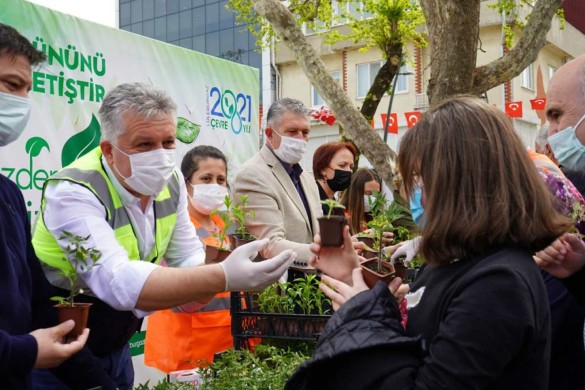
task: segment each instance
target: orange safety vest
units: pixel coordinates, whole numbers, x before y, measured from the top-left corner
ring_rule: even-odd
[[[218,293],[204,308],[192,313],[176,313],[171,310],[164,310],[158,311],[148,317],[144,357],[145,365],[154,367],[166,373],[179,370],[184,370],[205,365],[204,361],[212,362],[215,353],[224,351],[233,346],[233,339],[231,333],[230,292]],[[218,246],[218,241],[191,215],[192,221],[202,242],[207,245]],[[212,219],[219,229],[224,229],[224,223],[218,215],[214,215]]]

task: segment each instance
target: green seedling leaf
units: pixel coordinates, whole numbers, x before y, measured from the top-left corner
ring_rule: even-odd
[[[77,159],[81,157],[98,146],[99,146],[101,135],[101,127],[96,117],[92,113],[92,117],[90,123],[87,128],[69,138],[63,148],[61,156],[61,161],[63,168]]]
[[[181,117],[177,117],[177,122],[176,135],[177,139],[183,143],[188,144],[193,143],[197,138],[200,132],[201,126]]]

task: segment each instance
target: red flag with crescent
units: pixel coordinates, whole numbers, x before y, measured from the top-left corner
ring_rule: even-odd
[[[387,129],[388,133],[397,134],[398,134],[398,123],[397,114],[395,113],[390,113],[390,118]],[[387,114],[382,113],[381,115],[382,121],[384,128],[386,128],[386,124]]]
[[[530,99],[531,107],[534,110],[545,110],[546,100],[545,98],[536,98],[531,100]]]
[[[406,112],[404,113],[407,123],[408,130],[415,126],[421,118],[421,112],[417,111],[412,111],[414,112]]]
[[[514,102],[509,102],[505,104],[505,110],[506,114],[510,117],[519,117],[519,118],[523,116],[523,110],[522,103],[521,101],[518,101]]]

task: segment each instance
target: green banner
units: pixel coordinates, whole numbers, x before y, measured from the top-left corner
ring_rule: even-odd
[[[102,100],[107,92],[119,84],[127,82],[145,82],[164,89],[171,95],[178,107],[177,137],[179,141],[176,155],[179,165],[183,155],[195,145],[208,144],[220,148],[228,157],[230,175],[258,149],[259,74],[257,69],[234,63],[70,16],[21,0],[0,0],[0,22],[14,27],[47,55],[47,61],[33,70],[33,87],[29,96],[34,103],[31,118],[23,135],[0,154],[0,171],[19,186],[24,194],[30,217],[34,220],[38,213],[43,182],[52,174],[93,148],[99,145],[101,132],[97,114]]]

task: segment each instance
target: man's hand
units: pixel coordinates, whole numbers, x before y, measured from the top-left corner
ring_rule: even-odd
[[[273,258],[258,262],[253,262],[260,250],[268,243],[268,239],[261,239],[236,248],[228,257],[227,259],[220,263],[225,275],[226,283],[225,291],[258,291],[277,281],[280,276],[285,272],[296,257],[296,253],[291,250],[284,251]]]
[[[351,284],[352,270],[359,267],[359,260],[349,233],[349,226],[345,226],[343,232],[343,237],[344,241],[342,247],[321,247],[320,235],[317,234],[314,239],[314,243],[310,247],[311,251],[316,255],[310,260],[309,264],[335,279]]]
[[[585,244],[578,236],[568,233],[566,233],[546,248],[535,255],[534,258],[538,266],[558,278],[566,278],[582,269],[585,265]]]
[[[89,334],[89,329],[84,329],[83,333],[75,340],[69,343],[64,343],[65,337],[73,328],[75,324],[73,320],[69,320],[54,327],[42,329],[38,329],[30,333],[36,339],[38,347],[37,357],[35,363],[34,368],[41,369],[56,367],[82,349],[86,342]]]

